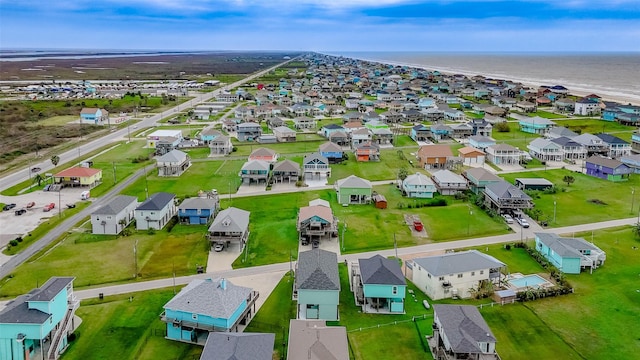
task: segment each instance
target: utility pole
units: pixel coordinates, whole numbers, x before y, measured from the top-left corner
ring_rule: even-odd
[[[134,244],[133,250],[134,256],[134,268],[135,266],[134,278],[137,278],[138,274],[137,273],[138,268],[137,259],[137,250],[138,240],[136,240]]]
[[[114,180],[114,184],[118,183],[117,182],[116,175],[116,168],[114,160],[112,163],[113,174]]]

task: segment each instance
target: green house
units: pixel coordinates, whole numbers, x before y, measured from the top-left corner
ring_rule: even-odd
[[[463,175],[467,180],[469,185],[469,189],[476,194],[481,194],[484,190],[486,186],[493,183],[500,182],[502,179],[487,170],[483,168],[470,168],[463,173]]]
[[[340,284],[337,261],[337,254],[329,251],[317,249],[301,252],[299,255],[296,268],[294,299],[297,298],[297,319],[319,319],[333,321],[337,321],[339,316],[338,311]]]
[[[351,271],[356,274],[354,279],[352,279],[357,303],[362,306],[363,312],[368,313],[393,314],[400,314],[404,313],[404,301],[406,293],[406,281],[399,264],[397,260],[384,258],[378,254],[368,259],[358,259],[357,271]]]
[[[335,186],[338,202],[343,205],[356,204],[367,204],[370,202],[372,195],[372,186],[369,181],[358,177],[354,175],[348,177],[337,181]]]

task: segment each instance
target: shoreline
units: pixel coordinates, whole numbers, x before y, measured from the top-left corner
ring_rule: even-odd
[[[460,74],[471,77],[478,75],[490,78],[495,78],[518,83],[536,89],[543,85],[563,85],[561,84],[552,84],[538,80],[526,80],[515,78],[508,78],[503,75],[499,75],[481,72],[476,72],[465,70],[459,70],[447,68],[442,68],[445,70],[438,70],[436,66],[428,66],[426,65],[388,60],[384,60],[335,54],[325,54],[331,56],[342,56],[348,58],[377,63],[398,66],[406,66],[426,70],[436,70],[443,74],[448,75]],[[621,93],[603,90],[593,90],[586,87],[577,87],[564,85],[569,89],[569,95],[584,96],[591,94],[595,94],[601,97],[605,101],[611,101],[626,104],[640,105],[640,96],[631,94]]]

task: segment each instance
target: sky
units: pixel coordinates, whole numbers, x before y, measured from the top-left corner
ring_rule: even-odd
[[[0,0],[0,49],[26,48],[37,49],[223,50],[294,50],[334,52],[371,51],[475,51],[487,52],[506,51],[577,51],[581,52],[618,51],[640,51],[640,0],[328,0]]]

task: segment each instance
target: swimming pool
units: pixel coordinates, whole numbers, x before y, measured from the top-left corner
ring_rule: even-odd
[[[518,278],[507,280],[510,284],[518,288],[522,288],[529,287],[537,288],[544,284],[548,283],[548,281],[536,274],[531,274],[533,275],[528,275]]]

